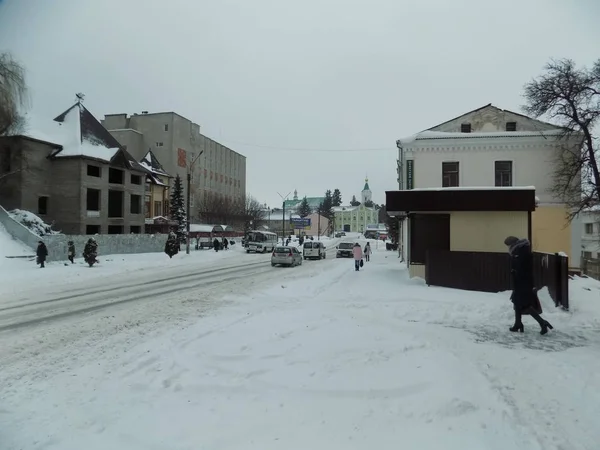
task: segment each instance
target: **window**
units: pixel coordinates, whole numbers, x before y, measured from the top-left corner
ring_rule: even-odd
[[[516,122],[506,122],[506,131],[516,131]]]
[[[156,142],[156,147],[163,147],[163,142]]]
[[[461,132],[464,133],[471,133],[471,124],[469,123],[463,123],[465,124],[461,124]]]
[[[442,162],[442,187],[459,187],[459,162]]]
[[[124,171],[122,170],[117,169],[113,168],[109,168],[109,183],[114,184],[124,184]]]
[[[101,176],[101,167],[88,164],[87,167],[87,175],[91,177],[96,177],[100,178]]]
[[[168,124],[165,124],[164,126],[164,130],[166,133],[169,129]]]
[[[100,211],[101,197],[101,191],[97,189],[89,189],[88,187],[86,197],[86,211]]]
[[[155,201],[154,204],[154,217],[161,216],[162,216],[162,205],[160,201]]]
[[[594,232],[593,227],[594,229],[593,223],[587,223],[583,226],[585,226],[585,234],[593,234]]]
[[[137,175],[131,174],[130,180],[131,182],[131,184],[137,185],[141,185],[142,183],[142,177],[139,175]]]
[[[512,186],[512,161],[495,161],[495,187],[501,187]]]
[[[141,234],[141,226],[130,226],[130,233],[135,234]]]
[[[133,214],[141,214],[142,210],[141,211],[142,199],[140,195],[131,195],[130,200],[130,213]]]
[[[108,218],[123,218],[124,208],[124,192],[117,190],[108,190]]]
[[[585,259],[592,259],[592,252],[588,251],[582,251],[582,257]]]
[[[124,227],[121,225],[109,225],[108,228],[108,234],[123,234]]]
[[[170,213],[169,204],[169,200],[165,200],[163,204],[164,214],[166,216],[168,216]]]
[[[101,230],[101,229],[100,225],[86,225],[86,233],[87,235],[91,235],[100,234]]]
[[[44,196],[38,198],[38,214],[45,215],[47,214],[48,206],[48,197]]]

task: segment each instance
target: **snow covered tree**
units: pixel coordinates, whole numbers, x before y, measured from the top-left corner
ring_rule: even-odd
[[[297,208],[297,214],[301,217],[303,218],[308,216],[313,212],[309,204],[306,196],[305,196],[300,203]]]
[[[174,231],[177,236],[179,242],[183,243],[186,242],[187,228],[187,216],[183,191],[183,186],[181,177],[178,174],[175,179],[171,194],[170,203],[170,218],[177,223],[176,228]]]
[[[332,206],[336,207],[337,206],[341,206],[342,202],[342,198],[340,190],[336,188],[337,189],[334,189],[332,196]]]
[[[352,200],[350,201],[350,205],[356,207],[354,206],[359,206],[361,204],[356,198],[354,194],[352,197]]]
[[[585,68],[578,69],[572,60],[564,59],[557,61],[552,61],[545,66],[545,73],[539,77],[526,84],[524,96],[527,102],[524,110],[535,117],[545,116],[555,120],[564,130],[560,137],[561,147],[554,175],[554,184],[553,193],[563,199],[573,211],[569,217],[571,221],[582,210],[600,201],[600,171],[597,163],[600,149],[598,145],[599,139],[597,126],[600,122],[600,58],[591,69]]]
[[[375,203],[371,200],[367,200],[366,202],[365,200],[364,206],[371,208],[375,208],[376,207]]]

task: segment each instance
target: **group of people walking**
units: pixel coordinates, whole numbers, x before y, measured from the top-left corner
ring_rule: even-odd
[[[86,244],[82,255],[85,261],[91,266],[99,261],[96,260],[98,249],[98,245],[94,238],[89,238]],[[36,262],[41,268],[45,268],[45,263],[49,254],[46,244],[40,240],[36,249]],[[71,264],[74,264],[74,260],[76,256],[76,252],[74,243],[71,239],[67,244],[67,257]]]
[[[353,254],[355,266],[355,271],[359,271],[364,264],[363,257],[366,262],[370,262],[370,257],[372,253],[372,250],[368,241],[363,250],[359,243],[355,243],[353,249]]]

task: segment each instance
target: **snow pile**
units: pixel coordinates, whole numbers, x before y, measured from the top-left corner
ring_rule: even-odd
[[[12,218],[20,223],[34,233],[39,236],[43,236],[57,234],[61,234],[59,231],[52,230],[52,226],[45,223],[41,218],[34,214],[28,211],[16,209],[9,212],[9,214]]]

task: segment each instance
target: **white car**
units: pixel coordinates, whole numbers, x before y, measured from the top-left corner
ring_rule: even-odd
[[[303,255],[304,259],[326,259],[326,248],[321,241],[306,241],[303,246]]]
[[[283,265],[292,267],[298,265],[302,265],[302,256],[300,252],[295,247],[287,246],[278,246],[274,248],[272,255],[271,262],[271,266],[279,265]]]

